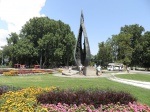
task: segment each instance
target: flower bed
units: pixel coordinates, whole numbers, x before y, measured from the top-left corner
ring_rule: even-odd
[[[83,102],[82,103],[78,105],[72,102],[73,103],[68,104],[64,103],[60,103],[60,102],[56,104],[57,103],[50,104],[45,102],[41,103],[38,102],[38,97],[41,95],[45,95],[45,98],[49,100],[49,96],[46,96],[49,92],[55,93],[61,90],[55,87],[46,88],[36,87],[31,87],[23,89],[15,89],[12,87],[4,86],[0,86],[0,90],[4,91],[2,95],[0,95],[0,112],[130,112],[148,112],[150,111],[150,107],[149,106],[134,102],[133,103],[129,102],[127,104],[123,104],[119,102],[115,103],[103,104],[99,104],[98,108],[94,106],[91,100],[91,104],[87,104]],[[59,98],[56,95],[58,94],[51,94],[54,100],[58,101],[56,100],[61,99],[65,96],[64,95],[63,93],[61,98],[59,95]],[[74,92],[69,92],[70,96],[72,93],[72,96],[75,95]],[[65,94],[66,92],[66,96],[68,91],[64,91]],[[55,97],[57,97],[58,99],[55,99]],[[81,93],[84,91],[80,91]],[[69,98],[69,95],[68,97],[65,98]],[[14,91],[11,91],[12,89]],[[84,96],[83,94],[82,98]],[[8,91],[9,89],[10,91]],[[79,98],[78,100],[80,100]],[[86,100],[85,98],[84,100]],[[86,96],[85,97],[86,99]]]
[[[46,88],[34,87],[30,87],[25,89],[19,90],[14,92],[10,91],[1,95],[0,98],[0,111],[5,112],[20,112],[24,111],[28,112],[32,112],[40,110],[42,111],[43,110],[48,110],[37,103],[36,95],[40,94],[41,93],[51,91],[55,89],[56,89],[56,87]]]
[[[43,107],[48,109],[48,112],[150,112],[150,107],[146,105],[143,105],[139,103],[130,103],[130,102],[127,104],[126,105],[122,104],[120,104],[119,102],[116,104],[110,104],[104,105],[100,105],[99,108],[95,108],[93,105],[81,104],[78,106],[76,104],[72,105],[58,103],[57,105],[53,104],[42,104],[42,108]]]
[[[1,73],[6,76],[11,76],[24,75],[37,74],[41,74],[45,73],[43,74],[48,73],[52,73],[55,71],[51,69],[14,69],[10,70],[7,70],[6,72],[6,70]],[[58,70],[58,72],[59,72],[59,71]]]

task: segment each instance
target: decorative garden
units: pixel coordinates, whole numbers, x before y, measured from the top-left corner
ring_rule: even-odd
[[[5,76],[12,76],[25,75],[30,75],[39,74],[52,73],[56,72],[56,71],[60,72],[63,70],[61,69],[55,69],[57,70],[51,69],[2,69],[1,71],[0,69],[0,74],[1,74]]]
[[[5,112],[58,112],[130,112],[148,112],[150,111],[150,107],[148,105],[138,102],[136,97],[128,92],[122,91],[117,91],[109,89],[91,88],[86,88],[82,87],[78,88],[63,88],[54,86],[46,87],[28,87],[24,88],[5,85],[1,85],[0,88],[0,111]],[[7,78],[22,74],[23,75],[20,76],[25,78],[27,74],[33,74],[31,75],[37,74],[41,75],[41,73],[46,73],[46,77],[49,73],[51,74],[57,71],[57,72],[61,72],[62,70],[61,69],[53,70],[45,70],[35,69],[33,70],[15,70],[3,71],[4,76],[0,76],[3,77],[7,77]]]
[[[36,87],[32,87],[21,89],[22,88],[17,88],[10,86],[6,86],[2,85],[4,86],[0,86],[0,110],[3,112],[55,112],[119,112],[130,112],[128,111],[135,112],[148,112],[150,111],[150,107],[147,105],[143,105],[139,103],[136,103],[136,99],[128,93],[122,92],[108,91],[104,91],[97,89],[81,89],[77,90],[67,89],[62,89],[55,87],[46,88]]]

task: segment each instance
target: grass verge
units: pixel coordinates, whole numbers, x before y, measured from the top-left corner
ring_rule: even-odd
[[[3,85],[11,85],[17,87],[21,87],[23,88],[36,86],[45,87],[56,86],[62,88],[96,88],[105,89],[103,90],[109,89],[119,91],[123,91],[131,93],[133,96],[137,98],[138,102],[140,102],[144,104],[146,104],[150,106],[150,99],[149,94],[150,96],[150,90],[145,89],[137,87],[136,87],[129,85],[123,84],[116,82],[111,81],[105,78],[72,78],[66,77],[68,78],[62,77],[58,77],[54,76],[51,74],[44,74],[46,75],[42,75],[20,76],[1,76],[0,79],[0,84]]]
[[[133,80],[144,81],[150,82],[150,75],[146,74],[118,74],[120,75],[116,75],[116,77],[127,79]]]

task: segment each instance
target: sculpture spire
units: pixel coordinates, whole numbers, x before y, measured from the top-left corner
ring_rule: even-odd
[[[77,65],[78,69],[81,64],[84,66],[83,74],[86,75],[86,67],[89,65],[91,53],[90,52],[90,48],[88,40],[87,35],[84,24],[84,20],[83,11],[81,10],[80,24],[78,36],[75,48],[74,55],[75,61]],[[84,39],[83,48],[82,46],[82,31],[83,33]]]
[[[82,9],[81,11],[81,15],[80,24],[83,20],[84,23],[84,17]]]

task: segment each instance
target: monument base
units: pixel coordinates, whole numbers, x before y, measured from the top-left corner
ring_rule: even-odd
[[[97,76],[96,72],[96,68],[88,66],[87,68],[86,66],[83,70],[83,72],[84,73],[80,74],[79,70],[75,69],[70,71],[67,69],[68,70],[63,70],[62,73],[62,75],[71,76],[75,75],[79,75],[82,76],[80,75],[87,76]]]
[[[74,75],[78,75],[79,73],[79,71],[75,70],[69,70],[71,71],[67,70],[63,70],[62,73],[62,75],[70,76]]]
[[[87,68],[86,66],[83,72],[83,75],[88,76],[96,76],[96,68],[88,66]]]

